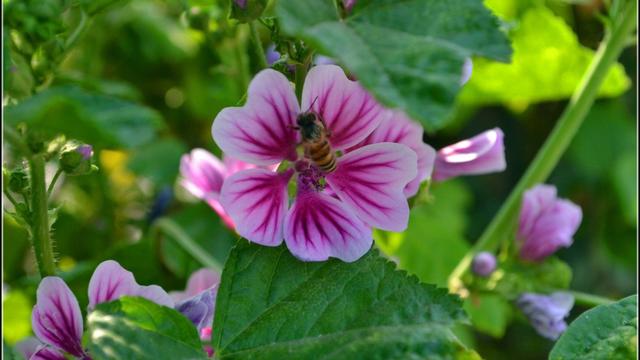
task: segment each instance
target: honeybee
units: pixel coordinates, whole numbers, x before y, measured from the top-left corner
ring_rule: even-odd
[[[301,142],[306,157],[309,158],[316,167],[325,173],[329,173],[335,170],[336,166],[336,154],[332,149],[328,140],[330,133],[320,115],[313,111],[307,111],[298,115],[297,120],[297,125],[296,129],[300,131],[302,140]]]

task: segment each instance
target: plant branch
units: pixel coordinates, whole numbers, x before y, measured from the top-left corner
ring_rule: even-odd
[[[255,55],[258,60],[260,68],[264,69],[269,67],[266,57],[264,49],[261,42],[257,28],[255,24],[255,20],[248,23],[250,30],[250,37],[252,45],[254,49]]]
[[[612,27],[605,37],[564,112],[558,121],[552,132],[516,186],[477,242],[459,263],[450,276],[449,281],[449,290],[456,293],[464,293],[464,287],[461,278],[468,269],[473,257],[479,251],[494,251],[504,239],[508,238],[514,227],[520,205],[521,195],[528,189],[537,184],[545,181],[555,167],[578,130],[596,98],[599,89],[609,69],[616,61],[627,42],[628,38],[635,28],[637,4],[635,1],[626,1],[625,10],[619,13],[619,18],[612,22]]]
[[[610,304],[615,302],[615,300],[600,296],[582,292],[570,290],[568,292],[574,297],[575,303],[582,306],[591,307]]]
[[[59,168],[56,172],[47,190],[47,196],[50,197],[56,183],[58,179],[63,172],[63,170]]]
[[[39,270],[41,277],[55,275],[55,263],[50,235],[48,207],[48,198],[46,190],[45,173],[45,164],[44,155],[40,154],[34,154],[29,159],[29,164],[31,179],[31,213],[32,217],[30,223],[32,244],[34,248]]]

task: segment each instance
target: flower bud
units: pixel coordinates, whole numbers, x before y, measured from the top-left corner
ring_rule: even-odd
[[[528,319],[531,324],[540,335],[551,340],[556,340],[565,330],[567,325],[564,320],[568,315],[574,304],[574,298],[570,293],[562,292],[556,292],[549,295],[545,295],[530,293],[524,293],[517,299],[516,304]]]
[[[477,275],[483,277],[488,277],[496,268],[496,264],[497,264],[495,256],[489,252],[480,252],[473,258],[472,265],[472,271]]]
[[[557,192],[555,186],[545,185],[538,185],[524,193],[517,236],[517,240],[520,244],[520,257],[525,260],[540,261],[552,254],[561,247],[567,247],[572,244],[574,235],[582,220],[582,212],[579,206],[567,200],[557,198]]]
[[[61,169],[68,175],[83,175],[88,174],[94,170],[94,167],[91,162],[93,154],[93,148],[89,145],[83,144],[73,141],[69,141],[62,149],[59,161]]]
[[[502,171],[506,168],[506,163],[504,154],[503,133],[499,128],[495,128],[441,149],[437,153],[432,179],[435,181],[441,181],[461,175],[475,175],[484,174]]]
[[[204,291],[193,297],[176,304],[175,308],[189,319],[197,328],[199,333],[201,333],[208,327],[212,326],[217,290],[217,285]]]
[[[352,9],[354,5],[355,5],[357,0],[343,0],[343,4],[346,11],[348,14]]]
[[[231,12],[230,17],[238,20],[241,22],[249,22],[259,18],[266,7],[267,3],[267,0],[233,0],[231,4]]]
[[[25,192],[29,187],[29,180],[26,173],[23,169],[17,169],[10,172],[9,177],[9,188],[11,191],[19,194]]]

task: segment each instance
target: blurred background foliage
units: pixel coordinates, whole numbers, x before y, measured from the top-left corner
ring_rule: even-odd
[[[168,236],[152,230],[151,223],[160,216],[168,216],[222,263],[236,238],[209,207],[190,198],[177,182],[180,155],[197,146],[219,153],[210,136],[211,121],[220,109],[240,103],[257,63],[248,50],[248,27],[227,19],[229,10],[225,1],[203,0],[115,0],[4,0],[3,74],[5,126],[25,123],[51,137],[61,134],[92,144],[98,157],[99,172],[58,182],[52,201],[61,207],[54,228],[55,248],[63,275],[86,308],[86,286],[96,264],[109,257],[117,260],[143,284],[156,283],[169,290],[183,288],[189,274],[201,266]],[[593,55],[604,31],[599,15],[603,5],[600,0],[484,0],[500,19],[514,46],[513,62],[508,65],[475,58],[473,76],[460,94],[455,116],[443,130],[424,137],[436,149],[495,126],[504,129],[508,168],[502,173],[431,184],[428,200],[419,202],[412,212],[409,229],[402,234],[376,232],[377,243],[398,265],[427,282],[445,286],[449,273],[483,230],[549,133]],[[636,47],[630,47],[608,75],[599,98],[571,146],[548,182],[557,185],[560,194],[583,207],[584,219],[573,246],[558,253],[572,269],[553,269],[574,289],[619,299],[636,291],[637,211],[636,144]],[[537,336],[503,298],[493,295],[472,295],[465,306],[477,331],[461,326],[458,335],[489,359],[537,359],[545,357],[553,343]],[[30,313],[38,278],[25,230],[9,217],[3,216],[3,285],[4,341],[10,345],[30,334]],[[22,165],[8,153],[3,162],[10,168]],[[265,46],[269,43],[267,30],[261,29]],[[572,318],[585,309],[576,308]]]

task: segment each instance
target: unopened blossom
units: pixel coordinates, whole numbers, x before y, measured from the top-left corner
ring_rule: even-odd
[[[356,4],[357,0],[343,0],[344,7],[348,14],[348,11],[349,13],[355,4]]]
[[[531,324],[540,335],[551,340],[556,340],[566,330],[567,326],[565,320],[573,306],[574,302],[574,298],[570,293],[562,292],[556,292],[549,295],[530,293],[526,293],[522,295],[517,299],[516,304],[528,319]]]
[[[554,185],[538,185],[524,193],[518,226],[517,239],[520,245],[520,257],[525,260],[540,261],[552,254],[561,247],[569,247],[573,241],[573,236],[577,230],[582,220],[582,212],[580,207],[568,200],[557,198],[557,191]]]
[[[488,252],[479,252],[473,259],[471,268],[474,273],[479,276],[484,277],[490,276],[496,268],[497,262],[495,257],[492,253]]]
[[[465,175],[477,175],[503,171],[506,167],[505,155],[504,154],[503,133],[499,128],[495,128],[441,149],[437,153],[434,169],[433,181],[441,181],[458,176]]]
[[[187,281],[186,287],[184,291],[173,291],[169,293],[175,302],[180,302],[196,295],[210,288],[218,285],[220,281],[220,274],[208,268],[202,268],[192,273]]]
[[[29,337],[15,344],[15,349],[17,353],[21,355],[24,359],[29,360],[66,360],[65,356],[59,351],[57,349],[43,343],[34,337]]]
[[[63,280],[55,276],[49,276],[42,279],[37,290],[37,301],[32,313],[32,324],[33,330],[38,339],[45,345],[38,348],[31,357],[38,359],[63,359],[62,352],[78,358],[86,359],[91,358],[82,347],[83,321],[81,312],[77,299]],[[141,296],[164,306],[173,306],[173,302],[167,293],[157,285],[141,286],[136,283],[132,273],[125,270],[116,261],[108,260],[99,265],[92,276],[89,286],[89,311],[93,310],[97,304],[117,299],[122,296]]]
[[[205,201],[209,206],[215,210],[227,226],[232,229],[236,226],[220,204],[219,200],[220,192],[224,179],[234,173],[254,166],[238,160],[225,156],[222,162],[214,155],[204,149],[196,148],[189,153],[182,156],[180,166],[180,171],[182,178],[181,183],[183,187],[193,195],[198,198]]]
[[[473,65],[472,61],[470,58],[466,58],[463,64],[461,76],[460,81],[460,85],[464,85],[468,82],[472,75]]]
[[[372,227],[393,231],[403,231],[408,224],[409,209],[403,188],[417,176],[417,157],[415,152],[405,145],[385,142],[368,145],[352,150],[377,128],[385,115],[385,110],[356,82],[349,80],[337,65],[318,65],[309,70],[302,93],[302,104],[298,103],[291,84],[282,74],[270,69],[261,71],[251,82],[246,103],[243,107],[224,108],[217,116],[212,129],[214,140],[226,154],[256,165],[272,165],[286,160],[292,167],[276,172],[259,169],[250,169],[236,173],[225,180],[221,193],[221,204],[236,224],[238,233],[253,242],[268,246],[277,246],[284,241],[293,255],[305,261],[319,261],[334,257],[348,262],[358,260],[372,245]],[[334,171],[323,173],[296,150],[300,142],[300,132],[295,128],[297,115],[310,110],[318,114],[326,125],[332,150],[341,152]],[[288,186],[290,179],[295,179],[297,190],[293,203],[289,207]]]

